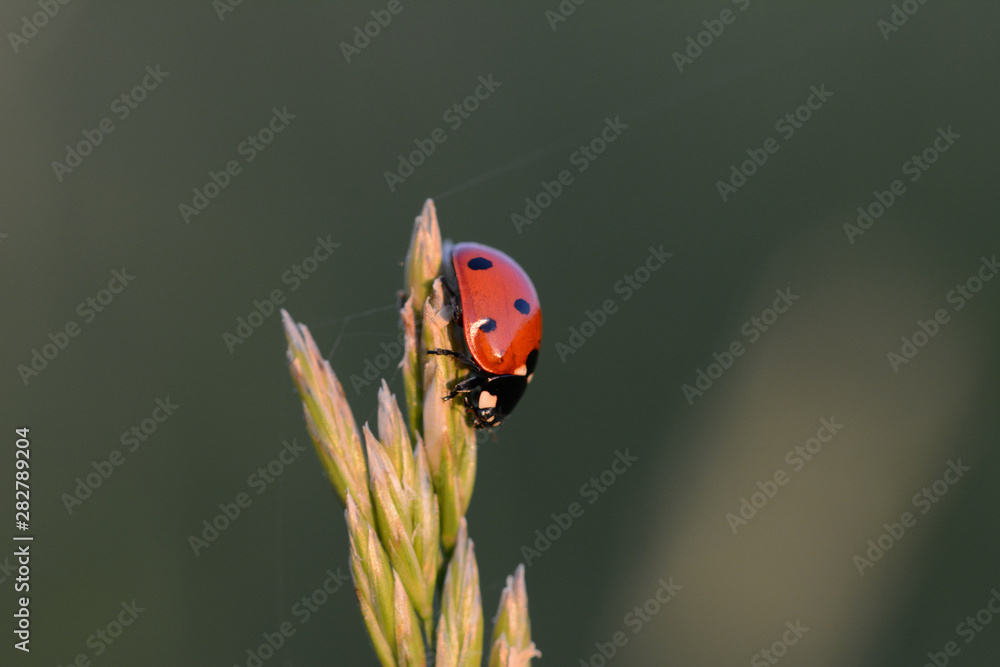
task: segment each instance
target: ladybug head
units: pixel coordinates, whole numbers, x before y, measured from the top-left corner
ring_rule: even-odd
[[[466,404],[473,415],[476,428],[491,428],[499,425],[512,411],[523,394],[527,385],[527,380],[525,376],[517,375],[494,375],[484,379],[473,389],[465,395]]]

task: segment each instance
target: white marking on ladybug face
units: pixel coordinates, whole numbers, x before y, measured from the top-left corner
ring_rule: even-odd
[[[497,397],[491,394],[487,391],[483,390],[480,394],[479,399],[478,406],[480,410],[494,408],[497,403]]]
[[[525,364],[523,364],[514,370],[514,374],[523,376],[527,374],[527,369]]]
[[[531,374],[527,376],[526,381],[529,385],[533,377],[533,374]]]

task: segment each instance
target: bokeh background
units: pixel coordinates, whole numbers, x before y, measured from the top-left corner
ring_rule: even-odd
[[[296,629],[265,665],[376,665],[349,583],[303,620],[295,605],[333,575],[348,575],[344,516],[313,452],[287,369],[280,318],[271,312],[244,342],[228,346],[224,337],[277,289],[293,317],[309,325],[344,382],[359,422],[374,417],[376,385],[351,384],[398,337],[394,304],[413,219],[433,196],[445,237],[501,247],[531,273],[545,310],[545,338],[536,379],[512,418],[481,444],[478,480],[468,517],[480,568],[487,634],[506,575],[526,560],[533,635],[547,665],[772,665],[762,650],[785,665],[869,665],[994,664],[1000,652],[997,497],[1000,302],[997,144],[1000,7],[990,2],[841,2],[401,3],[389,23],[348,59],[343,50],[388,4],[313,2],[46,3],[17,0],[0,6],[0,62],[2,357],[4,532],[13,535],[14,428],[31,428],[31,654],[13,650],[13,542],[3,550],[4,665],[69,665],[82,654],[95,665],[238,665],[286,620]],[[188,541],[243,491],[253,503],[198,555]],[[448,139],[392,189],[384,175],[439,127]],[[178,210],[232,159],[241,169],[197,216]],[[723,199],[717,185],[771,137],[780,148]],[[70,173],[52,167],[107,117],[115,127]],[[565,169],[574,179],[529,225],[512,219]],[[861,235],[844,230],[898,178],[906,189]],[[251,162],[238,146],[270,123],[275,109],[295,116]],[[890,361],[940,308],[948,318],[905,364]],[[178,406],[132,451],[121,437],[154,415],[157,399]],[[265,486],[255,476],[288,442],[309,447]],[[498,84],[456,128],[443,114],[475,93],[481,76]],[[23,369],[71,321],[79,332],[35,375]],[[81,503],[66,500],[117,449],[122,463]],[[579,149],[600,135],[608,118],[628,126],[581,170]],[[320,238],[340,245],[299,284],[283,277],[312,254]],[[790,135],[775,124],[808,102],[812,86],[831,95]],[[643,272],[651,246],[672,254],[627,300],[619,281]],[[940,130],[953,138],[915,182],[903,164],[933,146]],[[572,333],[610,298],[614,312],[571,354]],[[110,644],[96,638],[132,602],[144,611]],[[843,426],[807,461],[787,452],[811,445],[824,419]],[[124,119],[120,99],[145,79],[151,88]],[[778,289],[798,298],[775,320],[768,313]],[[737,340],[745,350],[725,369],[711,365]],[[584,512],[566,529],[551,527],[574,501]],[[733,523],[744,498],[761,505],[745,524]],[[884,535],[905,511],[915,519],[899,538]],[[118,294],[106,290],[115,270],[135,276]],[[701,395],[686,393],[701,371],[716,375]],[[638,460],[620,474],[604,472],[624,453]],[[880,541],[887,550],[867,567],[856,562]],[[669,603],[655,602],[661,580],[674,588]],[[398,393],[402,384],[392,365],[383,373]],[[754,316],[772,323],[752,335]]]

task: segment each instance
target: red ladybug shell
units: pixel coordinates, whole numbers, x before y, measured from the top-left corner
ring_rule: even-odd
[[[490,247],[474,243],[459,243],[453,247],[451,256],[461,304],[464,335],[471,357],[482,370],[489,374],[526,376],[529,381],[540,345],[542,326],[541,310],[537,294],[531,280],[522,268],[505,253]],[[528,356],[535,353],[530,361]]]

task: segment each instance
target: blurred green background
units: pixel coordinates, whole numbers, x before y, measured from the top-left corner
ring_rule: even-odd
[[[433,196],[444,236],[494,245],[516,258],[534,279],[546,315],[543,349],[533,384],[512,418],[483,443],[469,522],[478,557],[488,634],[505,577],[525,560],[534,639],[546,665],[772,664],[762,650],[786,665],[923,665],[935,654],[955,665],[992,665],[1000,653],[997,561],[1000,280],[985,280],[999,251],[997,141],[1000,7],[990,2],[899,2],[895,29],[891,2],[719,2],[581,4],[551,2],[510,4],[409,2],[348,60],[343,50],[387,3],[50,3],[18,0],[0,8],[7,45],[0,48],[3,327],[1,484],[12,488],[15,427],[31,427],[32,652],[13,650],[13,543],[3,550],[4,665],[69,665],[82,653],[96,665],[241,665],[286,620],[296,629],[264,665],[372,665],[376,663],[349,583],[304,618],[298,605],[332,573],[349,576],[344,516],[313,452],[287,370],[280,319],[270,313],[243,343],[227,346],[224,337],[277,289],[293,317],[309,325],[344,382],[359,421],[374,418],[376,385],[350,385],[398,334],[393,310],[413,219]],[[243,491],[253,503],[197,556],[188,541]],[[392,190],[384,176],[439,127],[447,138]],[[232,159],[240,169],[197,216],[179,211]],[[573,178],[530,225],[511,221],[565,169]],[[52,167],[107,118],[114,127],[70,173]],[[116,449],[122,462],[81,504],[64,499]],[[905,190],[862,235],[844,231],[898,180]],[[673,256],[634,292],[614,288],[661,246]],[[299,284],[285,275],[314,251],[318,236],[340,245]],[[292,441],[309,448],[264,486],[254,475]],[[155,415],[156,399],[179,406],[138,446],[121,436]],[[262,151],[239,146],[270,123],[275,109],[294,116]],[[110,645],[95,637],[132,601],[144,610]],[[572,355],[561,347],[609,299],[613,310]],[[809,461],[786,453],[810,445],[824,418],[843,426]],[[608,118],[625,126],[594,160],[577,153],[602,132]],[[750,158],[766,158],[725,201],[717,186]],[[51,335],[66,344],[36,375],[23,372]],[[936,331],[907,363],[889,363],[922,326]],[[778,289],[798,297],[775,321],[768,313]],[[890,549],[860,573],[857,562],[880,538]],[[903,170],[949,128],[923,171]],[[601,474],[625,451],[638,460],[622,474]],[[906,512],[916,521],[898,539],[882,535]],[[576,501],[584,511],[564,530],[554,520]],[[685,392],[700,372],[716,376],[701,396]],[[744,498],[761,505],[745,524],[734,523]],[[680,587],[663,607],[654,599],[662,580]],[[106,290],[115,270],[135,276],[117,293]],[[956,461],[970,470],[933,486]],[[831,95],[806,111],[812,86]],[[146,79],[134,109],[121,99]],[[481,77],[498,85],[472,102]],[[474,107],[457,127],[449,108]],[[3,519],[15,534],[10,490]],[[725,352],[738,340],[744,353],[728,362]],[[803,119],[789,136],[786,113]],[[752,316],[772,323],[754,335]],[[79,335],[59,339],[69,321]],[[927,325],[942,308],[946,323]]]

